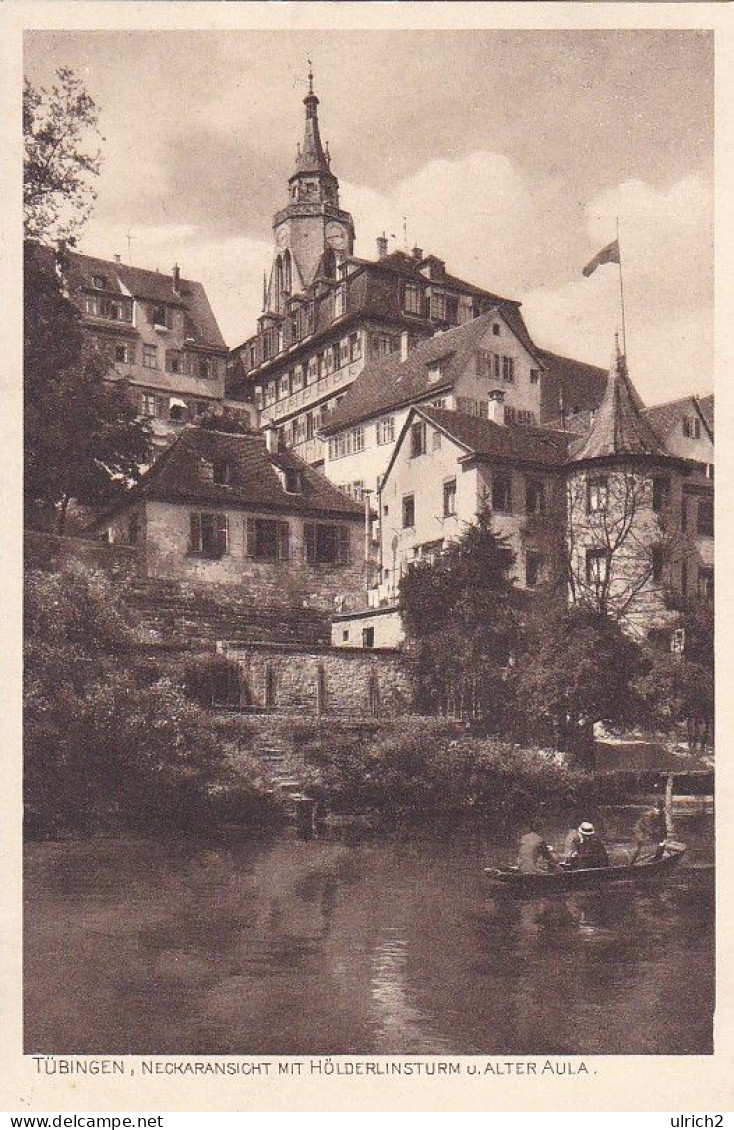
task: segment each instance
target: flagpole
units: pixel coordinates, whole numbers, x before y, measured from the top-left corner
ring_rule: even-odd
[[[617,216],[616,224],[617,230],[618,263],[619,269],[620,294],[621,308],[621,322],[622,336],[623,354],[626,360],[626,338],[625,315],[624,297],[620,237],[620,232],[619,217]]]

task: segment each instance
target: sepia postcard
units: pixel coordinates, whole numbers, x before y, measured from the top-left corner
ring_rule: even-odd
[[[547,3],[6,3],[2,9],[4,375],[5,781],[2,793],[6,980],[2,1094],[5,1111],[729,1111],[732,1106],[729,697],[731,338],[732,23],[728,5]],[[722,461],[714,477],[715,400]]]

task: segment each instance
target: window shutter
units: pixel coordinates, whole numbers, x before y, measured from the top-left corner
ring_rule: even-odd
[[[216,544],[218,553],[221,555],[228,553],[228,519],[226,514],[215,514],[216,532]]]
[[[338,564],[350,564],[350,531],[348,527],[341,525],[338,529]]]
[[[307,563],[316,563],[316,526],[312,523],[306,523],[304,529],[305,554]]]
[[[256,550],[256,523],[254,518],[248,517],[246,520],[246,556],[254,559]]]
[[[289,561],[290,557],[290,527],[288,521],[278,522],[278,559],[284,561]]]
[[[190,513],[190,552],[201,552],[202,547],[201,534],[201,515],[198,513]]]

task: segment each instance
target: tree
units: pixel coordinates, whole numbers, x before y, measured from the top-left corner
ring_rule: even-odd
[[[102,575],[79,567],[58,574],[28,570],[25,589],[24,776],[26,812],[30,825],[40,831],[133,825],[147,827],[210,819],[212,791],[230,782],[225,759],[226,744],[213,728],[209,716],[187,698],[168,677],[140,678],[135,666],[135,626],[118,589]]]
[[[24,389],[25,497],[26,519],[31,525],[47,525],[54,522],[59,533],[64,531],[69,504],[72,499],[87,505],[105,503],[139,477],[140,467],[149,457],[150,425],[138,419],[126,382],[106,380],[113,359],[101,349],[95,349],[83,330],[78,309],[65,294],[53,251],[29,241],[25,246],[24,297]]]
[[[521,645],[513,671],[515,701],[524,718],[526,733],[551,740],[560,748],[588,758],[593,747],[593,725],[597,722],[625,723],[638,720],[643,708],[634,688],[635,680],[645,668],[645,660],[640,645],[623,632],[619,624],[606,615],[583,605],[567,607],[562,600],[539,598],[528,610],[523,629]]]
[[[508,661],[514,646],[522,597],[510,578],[515,555],[505,541],[491,530],[491,517],[483,513],[433,564],[421,564],[411,568],[401,581],[399,597],[401,614],[406,634],[407,651],[414,663],[419,708],[425,711],[488,719],[499,725],[506,698],[504,687]]]
[[[56,82],[49,91],[34,88],[26,79],[23,94],[24,171],[24,221],[26,238],[43,241],[66,240],[73,244],[81,227],[91,212],[96,195],[93,182],[100,170],[100,150],[92,147],[99,136],[97,107],[79,79],[67,67],[56,71]]]
[[[650,667],[637,682],[636,689],[647,705],[651,722],[663,726],[685,724],[689,749],[693,752],[712,742],[715,708],[714,664],[714,607],[712,601],[690,600],[681,604],[680,600],[672,600],[672,606],[678,605],[678,620],[673,632],[673,640],[677,637],[679,648],[672,650],[670,632],[652,633],[648,650]]]
[[[678,535],[671,520],[668,492],[662,485],[668,481],[639,468],[622,466],[572,475],[567,482],[567,523],[566,574],[570,600],[597,613],[608,616],[634,629],[637,621],[644,626],[665,607],[659,581],[664,560],[670,561]],[[660,498],[653,497],[659,488]]]

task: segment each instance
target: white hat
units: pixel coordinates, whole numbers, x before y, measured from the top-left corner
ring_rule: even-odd
[[[589,822],[582,822],[578,829],[580,834],[583,836],[589,836],[595,833],[594,825]]]

